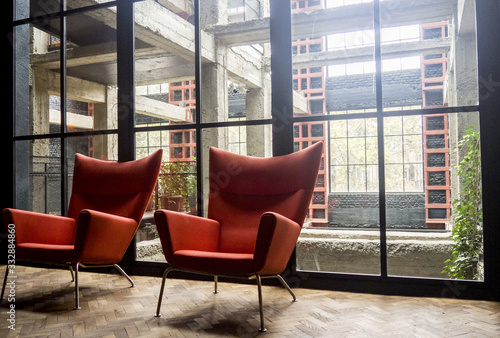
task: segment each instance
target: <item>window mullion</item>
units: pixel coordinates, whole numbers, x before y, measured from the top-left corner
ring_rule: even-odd
[[[374,0],[374,17],[375,47],[375,52],[376,74],[375,72],[376,90],[377,120],[378,156],[379,191],[379,216],[380,238],[380,254],[381,270],[380,272],[382,277],[387,277],[387,249],[386,226],[386,206],[385,171],[384,133],[383,118],[382,85],[382,67],[381,44],[381,38],[380,34],[381,30],[380,15],[380,0]]]

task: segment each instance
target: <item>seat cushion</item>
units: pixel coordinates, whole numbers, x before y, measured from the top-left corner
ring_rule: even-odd
[[[228,253],[220,252],[212,252],[192,250],[179,250],[174,252],[171,264],[180,268],[196,272],[226,275],[250,275],[255,274],[253,254]]]
[[[16,256],[23,260],[35,262],[50,263],[66,263],[75,262],[75,256],[74,245],[59,245],[51,244],[29,243],[21,243],[16,246]]]

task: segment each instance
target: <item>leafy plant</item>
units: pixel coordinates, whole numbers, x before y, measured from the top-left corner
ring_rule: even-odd
[[[449,259],[444,263],[451,263],[445,266],[443,273],[447,273],[451,278],[462,279],[478,279],[478,271],[479,256],[482,249],[482,239],[483,235],[482,226],[482,199],[480,155],[480,137],[479,132],[475,132],[472,126],[467,128],[464,138],[459,142],[459,148],[455,151],[464,151],[464,156],[457,168],[457,174],[460,178],[461,186],[460,197],[453,202],[455,218],[454,219],[454,225],[451,236],[454,242],[452,254],[453,258]]]
[[[183,196],[187,207],[189,207],[188,202],[188,196],[196,196],[196,176],[194,173],[194,168],[189,162],[181,161],[172,161],[170,162],[163,162],[161,168],[158,180],[159,192],[160,196]]]

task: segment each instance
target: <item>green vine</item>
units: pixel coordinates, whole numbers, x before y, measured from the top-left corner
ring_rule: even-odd
[[[479,268],[478,267],[480,253],[482,249],[482,239],[483,235],[482,226],[482,204],[480,142],[480,137],[479,132],[475,132],[471,125],[467,130],[456,151],[465,151],[464,156],[457,168],[457,174],[460,178],[461,186],[460,197],[453,202],[455,218],[454,219],[454,226],[451,235],[454,242],[452,253],[452,259],[448,259],[445,263],[451,263],[445,266],[443,273],[447,273],[451,278],[462,279],[478,279]]]

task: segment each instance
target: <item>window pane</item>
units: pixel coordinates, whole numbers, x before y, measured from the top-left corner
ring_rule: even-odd
[[[25,19],[31,17],[43,16],[60,12],[60,8],[61,0],[14,0],[15,6],[15,19],[18,20]],[[65,0],[67,5],[67,10],[72,9],[81,8],[92,4],[92,2],[84,2],[76,0]],[[103,3],[113,1],[111,0],[101,0],[98,2],[96,1],[95,3]]]
[[[14,70],[15,86],[15,135],[19,136],[57,133],[61,131],[60,96],[60,77],[58,71],[53,71],[47,64],[51,65],[57,69],[59,65],[59,55],[57,51],[60,47],[59,39],[43,30],[37,23],[30,25],[22,25],[14,27],[14,40],[16,51],[16,61]],[[49,27],[58,26],[58,19],[47,20]],[[30,53],[32,49],[36,53]],[[46,61],[50,55],[50,61]]]
[[[16,195],[16,208],[26,210],[56,215],[61,215],[61,144],[59,139],[41,139],[30,141],[20,141],[15,143],[15,151]]]
[[[136,31],[135,56],[136,106],[135,122],[137,127],[163,124],[192,123],[194,119],[194,113],[196,105],[195,90],[195,70],[194,43],[195,33],[192,18],[193,10],[191,2],[173,2],[146,0],[134,4]],[[172,26],[176,27],[177,32],[174,37]]]
[[[294,86],[294,115],[314,114],[332,114],[357,113],[376,108],[373,76],[374,70],[374,33],[372,28],[373,18],[373,4],[368,1],[351,6],[359,15],[354,18],[341,18],[341,13],[346,11],[342,3],[317,1],[313,2],[292,1],[293,71]],[[350,52],[354,49],[363,49],[354,55]]]
[[[201,38],[203,59],[202,70],[203,81],[202,86],[202,122],[223,122],[235,118],[244,118],[248,120],[258,120],[271,118],[271,77],[270,68],[266,63],[271,54],[269,27],[267,21],[261,19],[269,18],[269,2],[257,1],[200,0],[201,23],[203,32]],[[242,24],[249,21],[258,23],[254,25],[247,25],[248,29],[241,30]]]
[[[429,4],[423,12],[416,2],[405,2],[395,7],[390,1],[380,1],[381,28],[382,80],[383,106],[385,110],[412,108],[449,107],[478,104],[479,95],[477,69],[475,18],[475,1],[471,0],[464,4],[455,5],[459,9],[449,6],[449,11],[439,9],[439,3]]]
[[[366,154],[365,139],[363,138],[349,138],[349,164],[365,164]]]
[[[30,17],[43,16],[49,14],[53,14],[59,12],[60,8],[60,0],[36,1],[38,0],[14,0],[14,4],[15,12],[14,18],[17,20],[25,19]]]
[[[329,177],[325,220],[310,219],[303,229],[297,245],[297,270],[305,270],[373,274],[380,274],[379,249],[379,218],[377,133],[377,126],[376,119],[354,119],[352,120],[335,120],[327,122],[329,131],[328,152]]]
[[[438,278],[461,278],[482,280],[484,275],[480,253],[482,249],[482,220],[481,175],[479,144],[479,113],[456,113],[454,114],[424,116],[423,121],[422,135],[404,135],[404,162],[400,165],[386,164],[386,171],[388,246],[388,271],[390,275],[414,276]],[[403,130],[414,132],[420,128],[420,119],[404,119]],[[471,246],[465,251],[458,244],[466,240]],[[412,120],[418,124],[413,128],[407,125]],[[438,141],[425,142],[429,136],[437,137],[429,139]],[[402,184],[396,185],[396,178],[400,179]],[[423,162],[423,153],[428,159]],[[475,232],[475,237],[466,237]],[[449,258],[457,262],[446,262]],[[449,273],[442,273],[443,269]]]
[[[68,132],[76,131],[117,129],[118,125],[117,91],[116,44],[116,7],[89,11],[67,17],[67,72],[66,85],[67,89],[66,118]],[[58,68],[51,70],[57,72]],[[104,22],[103,18],[108,18]]]
[[[159,149],[163,149],[163,160],[157,185],[136,235],[136,256],[138,261],[154,261],[165,262],[153,215],[156,209],[165,209],[197,215],[197,190],[196,165],[194,137],[194,130],[178,130],[172,131],[162,130],[151,132],[140,132],[136,134],[136,159],[143,158]]]
[[[61,112],[61,91],[60,66],[61,48],[65,48],[67,56],[66,67],[65,121],[68,132],[101,129],[117,129],[116,58],[116,39],[115,24],[116,10],[110,8],[91,11],[67,16],[67,46],[61,46],[60,36],[61,32],[59,18],[48,19],[28,25],[23,25],[15,27],[16,59],[15,73],[16,99],[15,115],[16,121],[16,135],[48,134],[60,132],[63,119]],[[108,17],[107,21],[103,22],[101,17]]]

